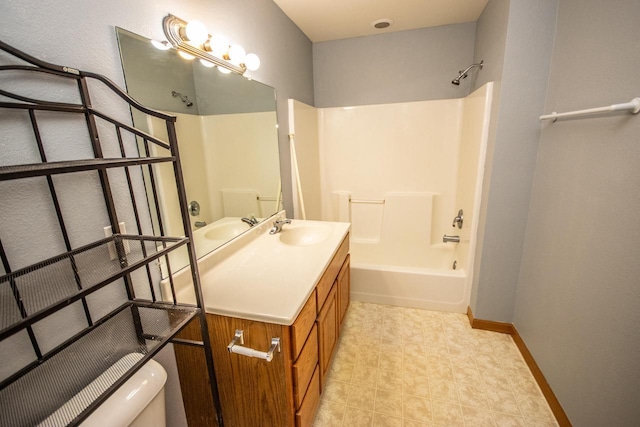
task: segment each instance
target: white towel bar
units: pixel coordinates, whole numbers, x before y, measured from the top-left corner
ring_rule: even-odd
[[[551,119],[555,121],[560,118],[578,117],[580,116],[619,111],[629,111],[636,115],[640,110],[640,98],[633,98],[630,102],[618,104],[614,104],[609,106],[575,111],[562,113],[558,113],[554,112],[550,114],[540,116],[540,120],[547,120]]]
[[[351,203],[368,204],[384,204],[385,202],[385,200],[373,200],[355,199],[349,199],[350,204]]]

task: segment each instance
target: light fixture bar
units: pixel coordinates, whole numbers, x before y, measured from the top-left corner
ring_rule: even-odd
[[[173,47],[177,49],[195,56],[210,62],[220,67],[224,68],[241,75],[245,74],[246,68],[243,63],[239,66],[213,55],[204,50],[187,43],[183,38],[181,34],[181,29],[186,28],[187,22],[173,15],[169,14],[163,19],[163,27],[165,35]]]

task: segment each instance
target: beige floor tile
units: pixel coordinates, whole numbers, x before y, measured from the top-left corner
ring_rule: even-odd
[[[554,420],[555,421],[547,421],[536,419],[529,419],[525,418],[525,422],[527,426],[528,427],[559,427],[558,423]]]
[[[488,411],[490,408],[486,395],[485,391],[483,387],[478,387],[466,384],[457,384],[458,392],[461,405],[471,407],[485,409]]]
[[[440,401],[449,403],[454,404],[460,404],[458,389],[456,383],[452,381],[446,381],[438,379],[430,379],[430,393],[432,401]]]
[[[493,415],[490,410],[483,408],[465,406],[461,406],[465,426],[472,427],[495,427],[495,423]]]
[[[418,357],[426,357],[426,350],[425,345],[421,340],[418,342],[413,340],[409,342],[405,341],[402,348],[403,356]]]
[[[361,329],[361,333],[368,336],[375,337],[379,337],[382,332],[382,328],[383,329],[379,323],[363,323]]]
[[[351,386],[350,383],[338,381],[330,380],[326,384],[322,393],[321,399],[327,400],[333,402],[340,403],[344,404],[347,400],[349,392]]]
[[[373,367],[369,367],[364,365],[358,365],[354,368],[351,380],[352,385],[357,385],[363,387],[375,388],[377,383],[377,378],[379,370]]]
[[[430,400],[418,397],[408,395],[404,395],[402,399],[402,415],[404,420],[408,419],[416,421],[423,421],[431,423],[433,420],[432,404]]]
[[[540,395],[516,394],[516,399],[520,408],[521,412],[525,419],[537,419],[546,422],[554,422],[555,419],[545,399]]]
[[[342,357],[350,359],[352,362],[356,361],[358,353],[358,344],[352,341],[340,339],[337,345],[336,353],[336,357]]]
[[[344,416],[343,423],[344,426],[355,427],[368,427],[372,426],[373,420],[373,412],[347,406]]]
[[[356,342],[361,350],[363,346],[368,349],[365,351],[370,351],[379,353],[379,345],[381,340],[381,336],[379,335],[360,334],[357,338]]]
[[[381,344],[394,347],[396,349],[393,351],[397,351],[398,348],[403,345],[403,340],[401,335],[394,333],[388,332],[390,333],[385,333],[384,330],[381,336]]]
[[[490,427],[513,426],[557,427],[557,423],[519,351],[509,335],[471,329],[465,315],[356,302],[352,302],[347,313],[345,323],[315,421],[313,426],[397,426]]]
[[[511,386],[514,394],[518,395],[523,394],[535,396],[541,396],[540,390],[536,382],[530,373],[525,374],[523,372],[521,375],[508,377]]]
[[[411,395],[424,398],[430,398],[430,392],[429,381],[427,376],[416,375],[405,373],[403,373],[403,388],[402,393],[404,394]]]
[[[402,426],[405,427],[430,427],[434,425],[431,422],[427,421],[419,421],[407,419],[404,419],[403,422]]]
[[[395,352],[390,354],[386,353],[380,355],[379,369],[384,370],[398,371],[401,372],[403,367],[403,362],[402,364],[403,359],[402,355]]]
[[[465,384],[477,386],[483,386],[483,382],[479,372],[475,367],[471,367],[464,365],[456,365],[452,363],[454,365],[453,372],[456,383],[461,384]]]
[[[380,357],[380,353],[375,352],[358,352],[356,360],[356,366],[365,366],[369,368],[378,368]]]
[[[432,378],[447,381],[454,381],[455,379],[453,374],[453,370],[451,366],[448,362],[440,362],[436,364],[432,363],[429,363],[429,377]]]
[[[526,427],[526,423],[524,419],[520,416],[513,415],[509,414],[499,413],[494,412],[493,414],[496,425],[496,427]]]
[[[425,346],[425,353],[427,357],[439,357],[437,358],[449,357],[450,353],[446,343],[429,342],[427,339]]]
[[[429,329],[425,327],[423,330],[423,336],[426,342],[432,344],[437,343],[446,344],[447,340],[446,334],[442,330],[437,330]]]
[[[403,421],[401,417],[394,417],[386,415],[379,413],[374,413],[373,422],[373,427],[403,427]]]
[[[336,404],[332,402],[324,400],[321,400],[313,425],[315,427],[334,427],[341,426],[346,408],[346,405],[342,404]]]
[[[403,364],[403,374],[407,374],[423,376],[429,376],[429,365],[426,358],[421,358],[417,359],[413,358],[407,358]]]
[[[382,390],[377,390],[376,394],[374,412],[397,417],[402,417],[402,395],[397,393],[390,392]]]
[[[490,406],[493,411],[498,412],[520,416],[522,415],[519,408],[517,401],[513,393],[509,391],[497,390],[487,390],[487,396]]]
[[[403,383],[402,378],[402,371],[397,371],[379,370],[377,378],[377,389],[389,391],[397,393],[402,393],[402,389]]]
[[[461,406],[459,405],[449,403],[440,401],[433,401],[432,409],[433,413],[433,422],[435,426],[450,427],[464,427],[464,421]]]
[[[451,364],[454,365],[455,368],[462,367],[479,370],[476,361],[476,355],[471,353],[468,351],[457,351],[449,350],[449,356]]]
[[[496,373],[492,373],[482,374],[481,375],[485,389],[500,390],[510,392],[512,389],[509,381],[506,375],[504,375],[500,370]]]
[[[368,411],[373,411],[376,393],[376,389],[364,386],[361,386],[352,384],[352,385],[349,391],[348,398],[346,404],[349,406],[354,407]]]
[[[327,378],[331,381],[351,382],[351,378],[354,370],[355,364],[349,363],[338,363],[340,364],[333,363],[331,367]]]

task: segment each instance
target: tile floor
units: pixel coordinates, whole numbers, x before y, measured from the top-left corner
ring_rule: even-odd
[[[509,335],[471,329],[466,315],[356,302],[352,302],[347,313],[340,340],[314,422],[314,427],[363,426],[459,426],[463,427],[504,426],[557,426],[556,421],[520,353]]]

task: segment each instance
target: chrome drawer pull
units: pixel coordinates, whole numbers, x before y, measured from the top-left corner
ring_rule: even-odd
[[[267,352],[260,351],[240,345],[238,344],[244,344],[243,330],[236,330],[234,337],[227,347],[229,352],[241,355],[263,359],[269,362],[273,359],[273,354],[276,350],[280,353],[280,338],[271,338],[271,344]]]

